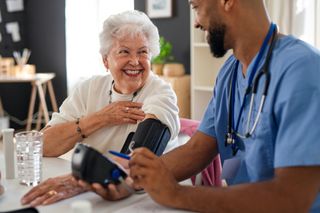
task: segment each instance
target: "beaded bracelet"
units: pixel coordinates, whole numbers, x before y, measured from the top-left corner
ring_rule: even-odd
[[[77,133],[79,133],[82,139],[85,139],[86,137],[82,132],[82,130],[79,125],[80,121],[80,118],[77,118],[76,122],[77,128],[76,129]]]

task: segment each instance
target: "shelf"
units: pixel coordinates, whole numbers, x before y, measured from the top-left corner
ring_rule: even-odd
[[[196,47],[207,47],[205,48],[209,47],[209,44],[204,42],[197,42],[193,44],[195,48]]]
[[[192,119],[199,120],[201,120],[203,117],[204,113],[206,110],[207,106],[210,101],[212,97],[212,92],[204,91],[193,90],[193,98],[194,104],[192,105],[193,109],[192,114]]]
[[[214,92],[213,91],[213,87],[211,86],[194,86],[193,89],[197,91]]]
[[[176,94],[177,98],[177,104],[179,108],[179,117],[186,118],[190,118],[190,100],[191,96],[190,89],[190,75],[184,75],[182,76],[171,77],[163,76],[158,76],[162,79],[169,83]]]
[[[191,86],[191,118],[197,120],[202,119],[204,113],[212,97],[213,93],[213,88],[218,74],[225,61],[230,55],[231,52],[226,54],[223,58],[214,58],[210,50],[210,47],[206,40],[206,36],[204,32],[198,29],[194,29],[193,24],[190,24],[190,29],[191,41],[190,39],[191,47]],[[194,22],[194,14],[191,10],[190,23],[195,23]]]

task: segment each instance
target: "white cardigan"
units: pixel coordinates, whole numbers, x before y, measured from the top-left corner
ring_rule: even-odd
[[[109,92],[112,87],[112,83],[113,79],[111,74],[100,76],[95,76],[80,83],[71,95],[64,101],[59,110],[59,113],[53,113],[52,120],[47,124],[51,126],[69,121],[74,121],[78,118],[94,113],[109,104],[110,97]],[[178,115],[177,98],[170,85],[151,72],[145,84],[132,101],[144,103],[142,109],[146,114],[154,114],[163,123],[169,127],[171,135],[171,140],[168,145],[169,147],[173,147],[180,129],[180,124]],[[88,136],[83,142],[89,144],[104,154],[109,149],[120,151],[129,133],[136,130],[138,124],[127,124],[125,125],[119,125],[111,127],[106,127],[99,130]],[[124,95],[117,93],[113,90],[112,95],[112,101],[130,101],[133,96],[131,95]]]

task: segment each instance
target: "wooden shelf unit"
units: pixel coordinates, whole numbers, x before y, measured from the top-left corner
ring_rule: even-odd
[[[223,58],[218,59],[213,57],[210,51],[210,48],[206,41],[205,34],[204,32],[200,30],[193,27],[194,21],[194,13],[191,9],[190,15],[191,19],[190,21],[191,45],[190,44],[191,50],[191,118],[197,120],[201,120],[204,113],[213,93],[213,89],[217,75],[221,67],[227,58],[231,55],[231,51],[226,54]]]

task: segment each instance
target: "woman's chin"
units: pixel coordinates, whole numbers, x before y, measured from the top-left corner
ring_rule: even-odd
[[[140,86],[133,87],[129,89],[130,93],[133,93],[138,91],[143,87],[139,85]]]

